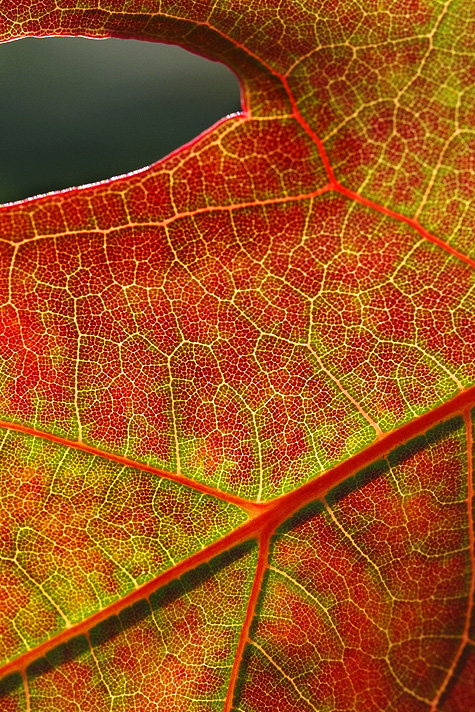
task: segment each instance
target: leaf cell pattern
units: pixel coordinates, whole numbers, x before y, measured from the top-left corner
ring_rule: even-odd
[[[6,2],[0,6],[0,39],[63,34],[173,42],[229,65],[242,80],[243,113],[224,119],[194,141],[148,169],[103,183],[41,197],[0,208],[0,423],[1,709],[10,712],[107,710],[117,712],[465,712],[475,706],[473,423],[475,396],[473,89],[475,8],[471,0],[280,2],[135,0]]]
[[[473,593],[465,476],[466,454],[465,429],[461,418],[444,424],[392,452],[387,459],[378,462],[332,490],[322,501],[300,512],[280,528],[274,537],[263,595],[251,639],[247,663],[250,673],[243,696],[255,702],[243,704],[242,709],[350,709],[427,710],[440,692],[459,649],[461,637],[467,634],[467,598]],[[278,702],[285,688],[286,703]],[[350,692],[356,678],[359,687]]]

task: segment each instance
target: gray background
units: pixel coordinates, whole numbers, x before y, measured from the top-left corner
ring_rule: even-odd
[[[0,202],[14,201],[36,194],[99,180],[140,168],[154,162],[193,138],[221,118],[240,109],[239,87],[236,77],[223,65],[206,60],[174,46],[128,40],[89,40],[81,38],[27,39],[0,45]]]

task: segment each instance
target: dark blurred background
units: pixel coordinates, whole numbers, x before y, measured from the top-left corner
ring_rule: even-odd
[[[193,138],[221,118],[241,109],[237,78],[223,65],[206,60],[174,46],[128,40],[91,40],[80,38],[29,39],[0,44],[0,202],[14,201],[41,193],[104,179],[149,165]]]

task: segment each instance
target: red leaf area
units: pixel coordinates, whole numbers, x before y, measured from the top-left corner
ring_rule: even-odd
[[[0,209],[0,419],[1,712],[150,712],[466,712],[475,707],[474,569],[472,415],[475,404],[474,199],[475,7],[471,1],[241,0],[130,0],[66,0],[19,3],[5,0],[0,7],[0,38],[62,34],[170,41],[228,64],[241,78],[244,109],[151,168],[108,182],[33,199]]]

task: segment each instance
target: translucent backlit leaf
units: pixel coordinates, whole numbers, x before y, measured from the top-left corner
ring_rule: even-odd
[[[398,2],[251,2],[80,0],[6,3],[0,6],[0,38],[58,35],[110,36],[172,42],[229,65],[242,80],[243,109],[154,166],[118,179],[6,206],[0,210],[0,423],[1,709],[10,712],[106,710],[116,712],[465,712],[475,706],[473,464],[472,412],[475,404],[474,149],[475,6],[466,0]]]

